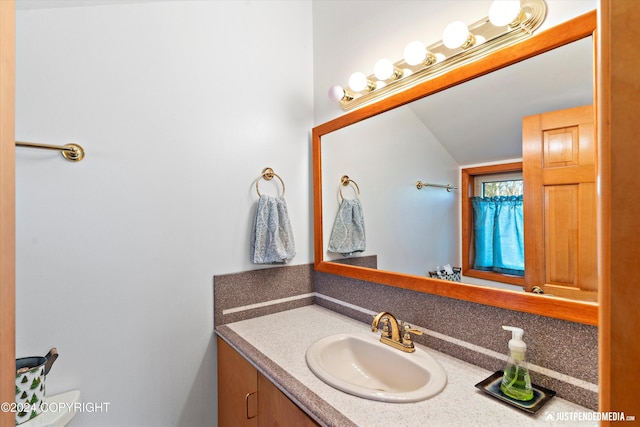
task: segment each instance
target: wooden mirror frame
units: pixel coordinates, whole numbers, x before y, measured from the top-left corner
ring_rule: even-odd
[[[595,35],[597,24],[596,11],[594,10],[539,33],[527,39],[418,85],[315,127],[312,132],[314,219],[314,263],[316,271],[382,284],[498,307],[591,325],[598,325],[598,304],[461,283],[456,283],[453,287],[451,282],[419,276],[343,264],[324,260],[321,165],[321,146],[322,136],[369,118],[462,83],[586,37]],[[602,202],[598,196],[598,206]]]

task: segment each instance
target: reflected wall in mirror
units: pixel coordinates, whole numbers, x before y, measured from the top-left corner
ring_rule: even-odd
[[[427,272],[445,264],[461,266],[461,189],[450,192],[433,186],[417,191],[416,180],[460,187],[460,170],[467,167],[522,160],[522,117],[594,103],[593,55],[595,16],[593,12],[546,31],[527,40],[460,69],[395,96],[341,117],[314,129],[314,176],[316,269],[323,271],[478,302],[591,324],[597,324],[597,305],[522,293],[522,287],[463,276],[461,284],[430,279]],[[378,271],[336,263],[344,257],[327,251],[327,245],[340,200],[340,177],[347,175],[359,184],[366,228],[366,251],[361,255],[377,255]],[[343,189],[345,199],[357,196]]]

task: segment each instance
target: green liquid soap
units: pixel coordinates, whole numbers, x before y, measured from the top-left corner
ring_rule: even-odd
[[[533,391],[531,386],[531,382],[528,370],[514,364],[508,367],[503,376],[503,378],[500,389],[506,395],[514,399],[522,401],[530,401],[533,397]]]

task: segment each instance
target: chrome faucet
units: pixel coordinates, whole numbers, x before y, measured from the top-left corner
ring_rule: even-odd
[[[383,311],[374,317],[371,328],[372,332],[376,332],[379,328],[379,324],[382,323],[382,329],[380,341],[383,343],[405,352],[413,352],[416,351],[410,334],[422,335],[422,331],[415,329],[411,329],[411,326],[402,322],[399,323],[395,317],[390,313]]]

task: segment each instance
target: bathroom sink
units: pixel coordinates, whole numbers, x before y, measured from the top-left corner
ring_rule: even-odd
[[[425,400],[438,394],[444,389],[447,379],[445,371],[435,359],[419,347],[412,353],[406,353],[379,342],[379,335],[371,333],[366,335],[352,334],[338,334],[323,338],[310,345],[306,353],[306,362],[311,371],[322,380],[333,387],[350,394],[372,400],[401,403]]]

